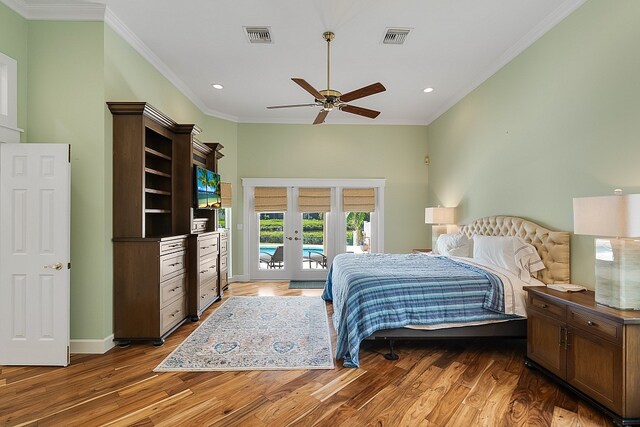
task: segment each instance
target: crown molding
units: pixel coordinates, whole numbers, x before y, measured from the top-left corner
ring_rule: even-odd
[[[534,43],[541,37],[581,6],[587,1],[585,0],[568,0],[564,2],[555,10],[548,15],[536,26],[502,54],[498,59],[498,61],[479,73],[472,83],[449,99],[446,103],[433,114],[428,117],[425,124],[430,124],[460,101],[492,76],[512,60]]]
[[[26,19],[31,20],[55,20],[78,21],[104,21],[106,6],[102,4],[87,3],[61,4],[30,4],[22,0],[2,0],[3,3]]]

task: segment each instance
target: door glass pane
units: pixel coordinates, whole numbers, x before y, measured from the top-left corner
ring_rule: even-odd
[[[306,270],[311,269],[324,269],[327,267],[326,254],[326,234],[325,213],[302,213],[302,220],[303,255],[302,268]]]
[[[284,223],[284,212],[270,212],[268,213],[259,213],[259,264],[260,269],[279,269],[284,268],[284,231],[283,227]]]
[[[220,208],[222,209],[218,209],[218,228],[228,228],[226,219],[227,215],[227,209],[229,208]]]
[[[370,253],[371,235],[370,216],[370,212],[346,212],[346,240],[347,244],[346,251],[354,253]]]

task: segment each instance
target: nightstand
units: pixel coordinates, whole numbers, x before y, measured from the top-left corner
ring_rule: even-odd
[[[428,253],[432,251],[432,249],[430,248],[414,248],[413,250],[412,248],[412,253]]]
[[[572,292],[559,292],[540,286],[524,287],[527,292],[527,366],[539,368],[608,414],[616,424],[621,425],[640,423],[640,336],[640,311],[620,310],[596,304],[594,291]]]

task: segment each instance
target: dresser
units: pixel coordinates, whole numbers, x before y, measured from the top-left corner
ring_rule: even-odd
[[[220,232],[206,232],[190,236],[190,240],[192,249],[190,253],[191,281],[193,288],[189,295],[189,315],[192,321],[197,321],[205,309],[220,298],[219,275]]]
[[[220,295],[222,295],[223,291],[227,290],[228,286],[228,242],[229,244],[228,231],[221,228],[220,233],[220,244],[219,267],[219,283]]]
[[[162,345],[165,337],[187,319],[187,297],[189,289],[188,246],[187,235],[162,238],[113,238],[114,258],[114,330],[114,340],[121,345],[125,345],[132,341],[152,341],[156,345]]]
[[[551,290],[545,287],[526,287],[528,324],[527,353],[526,365],[540,369],[598,407],[611,417],[617,425],[640,424],[640,311],[623,311],[596,304],[593,291],[567,293]]]

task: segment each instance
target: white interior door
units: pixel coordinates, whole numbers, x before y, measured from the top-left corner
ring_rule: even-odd
[[[0,144],[0,365],[57,365],[66,366],[69,362],[70,239],[70,179],[69,146],[65,144],[15,144]]]

